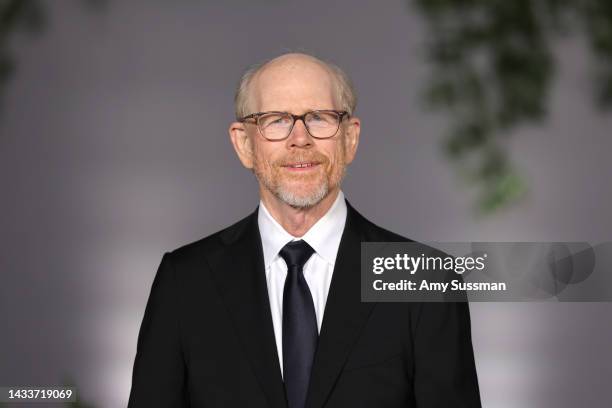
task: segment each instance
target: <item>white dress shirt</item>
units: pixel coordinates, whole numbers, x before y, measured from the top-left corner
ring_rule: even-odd
[[[302,239],[312,247],[315,251],[303,268],[304,277],[312,294],[318,329],[320,333],[323,316],[339,245],[346,221],[347,208],[343,193],[340,191],[335,201],[326,214],[320,219],[301,237],[295,237],[290,234],[274,219],[261,201],[259,206],[258,217],[258,224],[262,242],[266,279],[274,332],[282,376],[283,370],[282,339],[282,322],[284,285],[287,273],[287,266],[284,260],[280,257],[279,252],[288,242]]]

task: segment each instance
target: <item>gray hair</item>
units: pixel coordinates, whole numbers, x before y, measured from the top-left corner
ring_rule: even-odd
[[[341,104],[341,108],[352,115],[355,110],[357,102],[357,97],[356,92],[349,77],[341,68],[334,64],[320,59],[312,55],[304,53],[299,53],[314,59],[328,69],[333,78],[336,89],[336,95]],[[236,119],[240,119],[248,114],[248,97],[250,85],[256,74],[266,65],[273,60],[287,54],[283,54],[279,56],[254,65],[248,68],[243,74],[236,89],[235,98],[234,97]]]

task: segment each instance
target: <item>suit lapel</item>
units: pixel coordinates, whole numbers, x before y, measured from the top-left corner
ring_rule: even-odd
[[[257,223],[257,210],[238,225],[221,237],[226,246],[208,257],[215,280],[228,309],[254,372],[272,408],[287,408],[276,348],[265,275],[262,246]],[[307,404],[307,408],[318,408],[324,405],[346,361],[350,352],[375,304],[360,302],[360,243],[363,239],[359,216],[347,202],[348,210],[346,224],[342,236],[328,296],[319,340],[311,375]]]
[[[325,309],[319,341],[311,374],[308,399],[306,404],[307,408],[318,408],[323,406],[337,379],[353,346],[374,306],[374,303],[361,303],[360,293],[360,243],[362,239],[360,228],[359,217],[354,209],[347,203],[348,210],[346,222],[339,248]]]
[[[266,283],[261,240],[257,223],[257,210],[234,230],[221,238],[227,245],[216,254],[211,255],[211,267],[222,296],[225,301],[254,372],[272,408],[287,408],[277,354]]]

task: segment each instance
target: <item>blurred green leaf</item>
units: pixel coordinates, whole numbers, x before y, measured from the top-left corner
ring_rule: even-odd
[[[426,52],[433,69],[429,84],[423,92],[424,99],[431,107],[448,114],[451,129],[445,143],[445,149],[461,176],[478,188],[476,206],[483,213],[491,213],[519,200],[527,191],[526,182],[519,175],[505,151],[502,141],[519,125],[546,120],[549,97],[556,64],[550,43],[558,36],[581,30],[588,39],[594,58],[595,100],[602,109],[612,108],[612,0],[412,0],[428,24]]]

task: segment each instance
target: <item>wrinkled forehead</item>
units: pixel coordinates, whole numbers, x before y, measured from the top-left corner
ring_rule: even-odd
[[[340,109],[333,75],[328,68],[322,63],[310,58],[302,57],[290,57],[277,60],[273,60],[261,68],[254,77],[250,89],[250,106],[252,111],[270,111],[275,110],[292,112],[297,114],[307,110],[320,109]]]

